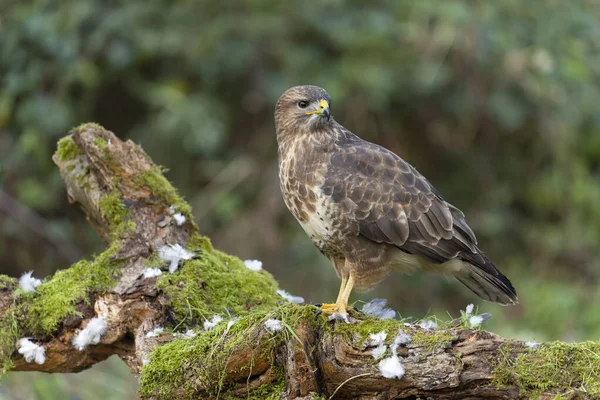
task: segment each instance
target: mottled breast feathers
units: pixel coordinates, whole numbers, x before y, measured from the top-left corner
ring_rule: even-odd
[[[409,164],[390,151],[380,146],[365,141],[347,132],[340,141],[336,151],[331,156],[322,190],[336,202],[351,201],[353,217],[357,222],[360,235],[374,242],[392,244],[407,252],[424,257],[434,262],[444,262],[454,258],[461,252],[477,253],[475,235],[465,222],[462,212],[443,200],[438,191],[419,173]]]

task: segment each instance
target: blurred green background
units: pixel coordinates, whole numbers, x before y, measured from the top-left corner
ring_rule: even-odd
[[[485,252],[514,283],[522,304],[506,308],[481,302],[458,282],[425,275],[393,276],[369,293],[353,295],[355,301],[383,297],[404,316],[455,315],[472,301],[494,316],[485,327],[502,335],[524,339],[580,341],[600,339],[600,7],[599,1],[475,1],[443,0],[353,2],[338,0],[315,2],[243,1],[87,0],[0,0],[0,273],[17,276],[32,268],[40,278],[104,248],[78,208],[69,205],[57,169],[50,160],[58,139],[81,122],[93,121],[140,145],[157,162],[170,168],[167,176],[193,206],[197,223],[217,247],[240,257],[260,259],[285,289],[314,303],[334,299],[340,283],[328,261],[318,253],[284,205],[278,187],[273,107],[279,95],[291,85],[318,84],[331,93],[335,118],[361,137],[388,147],[417,167],[452,203],[464,210]],[[10,374],[0,385],[0,399],[133,399],[137,381],[117,358],[78,375]]]

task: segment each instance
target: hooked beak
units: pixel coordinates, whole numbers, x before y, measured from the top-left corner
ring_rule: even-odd
[[[331,114],[330,107],[327,105],[322,111],[320,115],[321,115],[329,121],[331,117]]]
[[[319,108],[313,111],[307,112],[306,113],[307,115],[316,114],[321,116],[325,118],[329,121],[331,117],[331,113],[330,109],[329,104],[326,100],[321,100],[319,104]]]

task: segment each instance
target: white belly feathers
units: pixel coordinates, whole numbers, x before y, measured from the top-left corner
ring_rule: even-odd
[[[308,220],[304,222],[299,221],[303,229],[316,244],[319,248],[324,244],[330,241],[333,233],[333,221],[331,218],[331,209],[333,206],[332,201],[329,197],[324,195],[321,190],[317,190],[315,194],[317,195],[316,209],[314,213],[308,213]]]

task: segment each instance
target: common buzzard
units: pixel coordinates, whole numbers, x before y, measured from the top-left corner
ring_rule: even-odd
[[[380,281],[392,270],[408,272],[420,269],[452,275],[483,299],[505,305],[518,303],[516,292],[510,281],[499,271],[478,247],[476,238],[460,210],[444,200],[439,192],[410,164],[384,147],[362,140],[333,119],[331,113],[331,98],[324,89],[314,86],[298,86],[287,90],[278,100],[275,111],[275,120],[278,145],[280,185],[286,205],[321,252],[330,259],[342,282],[336,304],[324,306],[325,313],[346,315],[349,296],[353,288],[368,288]]]

